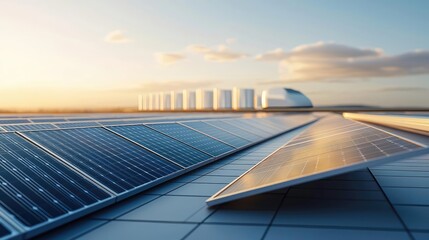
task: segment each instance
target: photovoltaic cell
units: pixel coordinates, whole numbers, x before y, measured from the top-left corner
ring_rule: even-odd
[[[0,124],[17,124],[28,123],[32,123],[27,119],[0,119]]]
[[[33,226],[64,215],[68,213],[96,203],[110,197],[110,195],[68,167],[14,133],[5,133],[0,135],[0,205],[5,209],[12,214],[23,224],[27,226]]]
[[[241,147],[250,143],[250,141],[242,138],[233,134],[220,129],[206,123],[199,121],[195,121],[193,122],[183,122],[182,124],[187,126],[204,133],[231,145],[237,148]]]
[[[245,119],[234,119],[230,120],[223,120],[222,122],[230,124],[236,127],[247,131],[251,131],[254,134],[259,136],[263,138],[265,138],[270,135],[271,135],[267,130],[260,128],[262,127],[257,127],[250,122],[249,120]]]
[[[56,129],[57,127],[51,124],[23,124],[19,125],[6,125],[2,127],[7,131],[11,132],[16,131],[24,131],[41,130]]]
[[[226,131],[236,135],[252,142],[261,140],[263,137],[257,135],[252,133],[251,131],[247,131],[243,129],[235,127],[235,126],[225,122],[218,120],[213,120],[209,121],[202,121],[204,122],[215,127]]]
[[[66,121],[65,118],[31,118],[31,121],[35,123],[49,123],[60,122],[64,122]]]
[[[228,152],[234,150],[234,148],[226,144],[216,140],[208,136],[193,130],[187,127],[174,123],[167,123],[163,124],[154,124],[146,125],[167,135],[187,144],[192,146],[200,150],[213,156],[218,156]]]
[[[212,205],[240,198],[289,186],[362,168],[375,164],[380,164],[390,160],[396,160],[402,157],[408,157],[413,154],[422,154],[429,149],[423,146],[366,125],[336,117],[329,117],[318,122],[306,132],[269,156],[210,198],[207,203]]]
[[[88,127],[98,127],[101,125],[96,122],[65,122],[63,123],[56,123],[55,125],[59,128],[71,128]]]
[[[107,127],[111,130],[127,138],[140,144],[170,160],[174,161],[182,166],[187,167],[200,163],[212,158],[213,157],[192,147],[179,141],[174,139],[159,132],[149,128],[142,125],[136,125],[134,126],[123,126]]]
[[[25,135],[42,145],[46,148],[98,181],[116,193],[121,193],[148,183],[176,172],[182,168],[104,129],[100,128],[77,128],[75,129],[57,130],[33,132],[26,132]]]

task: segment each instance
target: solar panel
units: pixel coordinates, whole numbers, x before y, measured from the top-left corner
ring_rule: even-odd
[[[234,150],[235,148],[222,142],[216,140],[208,136],[193,130],[185,126],[174,123],[166,123],[164,124],[148,124],[148,126],[154,129],[178,140],[182,142],[192,146],[200,150],[213,156],[218,156],[228,152]]]
[[[56,129],[57,127],[51,124],[23,124],[19,125],[6,125],[2,127],[7,131],[11,132],[16,131],[24,131],[41,130]]]
[[[58,130],[31,132],[23,133],[28,137],[71,164],[98,181],[116,193],[122,193],[153,181],[159,178],[165,177],[180,170],[182,168],[173,163],[150,152],[102,128],[75,128],[77,129]]]
[[[41,150],[14,133],[2,133],[0,137],[0,205],[24,225],[28,227],[36,225],[67,214],[90,205],[94,204],[111,197],[109,194],[82,176]]]
[[[55,126],[57,126],[59,128],[71,128],[88,127],[98,127],[101,125],[96,122],[66,122],[62,123],[56,123]]]
[[[0,239],[1,239],[9,235],[11,235],[12,232],[2,224],[0,222]]]
[[[245,130],[251,132],[256,135],[260,137],[265,138],[269,135],[271,135],[265,130],[263,130],[258,127],[256,128],[251,124],[250,124],[248,120],[232,119],[230,120],[222,120],[223,123],[227,123],[232,125],[237,128]]]
[[[17,124],[28,123],[32,123],[27,119],[0,119],[0,124]]]
[[[122,136],[127,138],[157,153],[170,160],[175,162],[184,167],[189,167],[196,164],[206,161],[212,158],[212,156],[200,151],[193,147],[174,139],[155,130],[149,128],[142,125],[137,125],[135,126],[125,126],[107,127],[111,130]]]
[[[378,129],[360,123],[354,122],[337,117],[328,117],[315,124],[307,131],[263,160],[247,172],[235,180],[208,200],[209,206],[256,194],[286,187],[297,184],[362,168],[429,152],[429,149],[424,146],[399,137]]]
[[[250,142],[250,141],[228,132],[215,127],[206,123],[199,121],[196,121],[192,122],[183,122],[182,124],[204,133],[231,145],[237,148],[244,146],[252,142]]]
[[[215,127],[226,131],[236,135],[240,137],[250,141],[253,142],[259,141],[263,139],[263,137],[257,135],[252,133],[251,131],[247,131],[243,129],[235,127],[234,125],[229,124],[229,123],[218,120],[213,120],[209,121],[202,121],[204,122]]]
[[[35,123],[47,123],[60,122],[64,122],[66,121],[65,118],[31,118],[31,121]]]

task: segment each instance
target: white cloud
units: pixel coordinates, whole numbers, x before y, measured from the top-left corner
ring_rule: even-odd
[[[277,48],[277,49],[261,54],[256,56],[255,59],[259,61],[279,61],[285,59],[286,59],[287,55],[285,51],[284,53],[284,50],[280,48]]]
[[[115,30],[109,33],[108,33],[104,39],[104,41],[108,42],[109,43],[127,43],[131,41],[131,39],[126,36],[123,31],[119,30]]]
[[[187,57],[183,54],[179,53],[157,53],[156,52],[155,57],[158,63],[165,65],[171,65],[176,63],[180,61],[185,59]]]
[[[222,62],[235,61],[247,57],[247,54],[246,54],[239,52],[232,51],[229,47],[225,45],[221,45],[217,46],[217,48],[210,47],[203,45],[199,45],[193,44],[195,45],[190,45],[186,48],[194,53],[201,54],[206,61],[218,62]]]
[[[381,49],[358,48],[340,44],[319,42],[318,43],[298,46],[286,53],[280,49],[256,56],[256,60],[261,60],[280,61],[280,74],[282,79],[292,81],[335,80],[374,78],[379,77],[395,77],[411,75],[429,74],[429,51],[425,50],[413,51],[398,55],[389,56],[384,54]]]

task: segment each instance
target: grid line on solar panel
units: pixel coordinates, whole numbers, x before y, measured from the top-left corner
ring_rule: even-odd
[[[237,119],[233,119],[231,120],[222,120],[223,123],[227,123],[232,125],[236,127],[237,128],[242,129],[246,131],[252,132],[253,134],[258,136],[262,138],[266,138],[270,134],[264,130],[261,129],[252,125],[248,121],[248,120]]]
[[[145,125],[167,135],[182,142],[192,146],[200,150],[213,156],[218,156],[234,150],[235,148],[226,144],[216,140],[208,136],[176,123],[166,123],[162,124],[151,124]]]
[[[184,167],[189,167],[208,160],[213,157],[195,148],[170,137],[157,131],[142,125],[135,125],[133,126],[118,126],[106,127],[116,133],[139,144],[171,161],[172,161]]]
[[[42,145],[50,151],[57,155],[116,193],[121,193],[133,189],[174,173],[182,169],[184,169],[144,149],[139,146],[120,137],[102,128],[77,128],[73,129],[33,132],[25,132],[25,136]]]
[[[57,129],[57,127],[51,124],[22,124],[18,125],[6,125],[2,127],[7,131],[11,132],[18,131],[25,131],[42,130]]]
[[[0,124],[16,124],[31,123],[28,119],[0,119]]]
[[[26,226],[33,226],[61,216],[101,201],[111,197],[110,195],[81,175],[64,165],[54,158],[14,133],[5,133],[0,135],[0,179],[1,183],[0,188],[0,205]]]
[[[221,122],[220,120],[211,120],[209,121],[202,121],[204,122],[215,127],[225,131],[229,132],[252,142],[258,141],[262,139],[264,139],[263,138],[249,131],[244,130],[240,128],[238,128],[230,124],[225,122]]]
[[[203,122],[199,121],[194,121],[192,122],[182,122],[181,124],[185,125],[192,128],[193,129],[211,136],[237,148],[244,146],[252,142],[249,141],[233,134]]]
[[[349,168],[385,158],[391,157],[392,159],[398,154],[412,153],[413,151],[425,149],[424,147],[407,140],[369,126],[355,122],[355,124],[363,126],[363,129],[356,131],[346,131],[324,137],[319,137],[310,141],[299,142],[295,144],[289,145],[295,140],[290,141],[286,146],[281,147],[241,176],[213,196],[209,201],[216,202],[216,198],[234,197],[239,198],[238,194],[245,193],[249,196],[252,191],[262,193],[264,188],[271,190],[282,187],[289,186],[288,182],[292,183],[295,181],[302,179],[324,174],[328,176],[339,170],[343,168]],[[325,121],[336,120],[331,118],[320,120],[321,125],[335,127],[330,124],[326,124]],[[352,121],[336,121],[336,123],[348,124]],[[313,128],[320,129],[317,123],[308,129],[310,130]],[[305,132],[303,134],[309,134]]]

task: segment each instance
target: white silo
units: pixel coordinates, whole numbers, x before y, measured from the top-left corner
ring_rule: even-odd
[[[254,89],[237,88],[233,88],[233,108],[234,110],[247,109],[253,109],[255,105],[255,93]]]
[[[232,107],[232,92],[231,90],[219,89],[214,89],[213,98],[213,109],[218,110],[231,109]]]
[[[171,93],[171,109],[174,110],[183,110],[183,92],[173,91]]]
[[[146,97],[142,94],[139,94],[138,97],[138,109],[139,111],[143,111],[144,109],[144,97]]]
[[[211,90],[198,89],[196,92],[196,109],[199,110],[208,110],[213,109],[213,91]]]
[[[160,110],[160,94],[158,93],[152,93],[151,96],[152,96],[151,105],[152,109],[150,109],[155,111]]]
[[[185,90],[183,92],[183,109],[186,110],[195,110],[196,108],[196,93],[195,91]]]
[[[171,110],[171,94],[170,92],[160,93],[160,110],[164,110],[163,111],[167,110]]]

